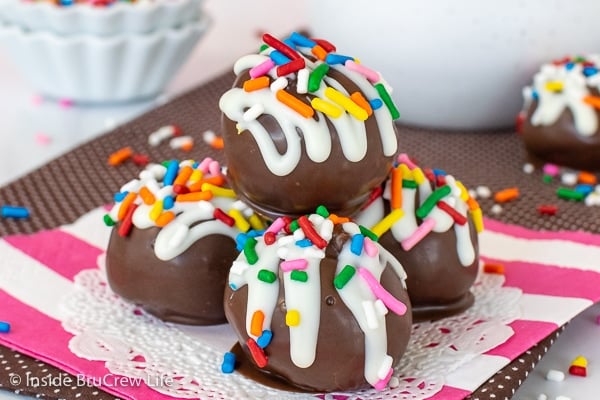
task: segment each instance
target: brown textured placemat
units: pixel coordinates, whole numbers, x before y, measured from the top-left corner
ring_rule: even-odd
[[[123,146],[130,146],[137,152],[149,155],[153,161],[177,158],[191,158],[198,159],[208,156],[223,161],[223,154],[203,143],[202,133],[209,128],[218,132],[220,115],[217,105],[219,97],[229,86],[233,78],[232,73],[227,73],[104,135],[79,147],[20,179],[0,189],[0,204],[15,204],[29,207],[32,216],[26,220],[0,220],[0,235],[34,232],[73,222],[87,211],[110,202],[115,191],[139,172],[139,168],[130,162],[117,167],[108,166],[106,157]],[[440,167],[455,175],[469,186],[486,185],[494,191],[517,185],[521,190],[520,198],[505,205],[502,214],[490,215],[491,200],[480,200],[484,213],[506,223],[521,225],[531,229],[568,230],[581,229],[596,233],[600,232],[599,223],[593,210],[580,204],[557,199],[554,193],[559,183],[544,184],[540,171],[528,176],[522,172],[523,153],[518,139],[512,131],[462,132],[441,132],[399,126],[401,150],[410,154],[424,166]],[[70,392],[65,388],[57,393],[47,393],[33,388],[11,387],[7,368],[23,368],[19,361],[27,362],[40,376],[61,374],[60,370],[22,355],[15,363],[12,350],[0,347],[0,354],[7,360],[6,367],[0,367],[0,388],[52,398],[114,398],[94,388],[81,387]],[[168,124],[178,124],[185,134],[196,137],[196,145],[189,154],[166,146],[150,147],[147,142],[149,133]],[[526,362],[516,360],[498,373],[502,376],[524,376],[529,372],[553,340],[556,332],[520,358],[532,357]],[[508,394],[501,396],[495,380],[488,382],[472,395],[472,399],[509,398],[524,378],[517,378],[503,385]],[[538,215],[535,208],[542,203],[559,204],[559,213],[552,217]]]

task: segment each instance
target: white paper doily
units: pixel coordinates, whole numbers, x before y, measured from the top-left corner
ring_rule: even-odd
[[[312,397],[306,394],[291,393],[266,387],[235,373],[225,375],[220,370],[223,354],[235,343],[236,337],[227,325],[212,327],[190,327],[165,323],[124,301],[109,289],[104,272],[104,257],[100,256],[98,262],[100,269],[83,270],[75,278],[75,290],[66,296],[62,305],[64,310],[63,327],[74,335],[69,344],[71,351],[78,356],[89,360],[102,361],[111,373],[142,380],[151,388],[166,395],[183,398],[235,399],[239,398],[294,399]],[[519,317],[520,289],[502,287],[504,276],[495,274],[482,274],[473,288],[476,304],[463,314],[431,323],[414,324],[412,336],[407,350],[390,383],[391,387],[381,392],[371,389],[353,393],[339,393],[324,395],[325,399],[339,398],[362,399],[391,399],[422,400],[431,397],[443,388],[446,376],[474,358],[506,341],[514,332],[506,325]]]

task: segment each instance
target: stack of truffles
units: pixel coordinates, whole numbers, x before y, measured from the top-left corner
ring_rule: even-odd
[[[125,102],[153,97],[160,93],[189,55],[202,35],[210,25],[208,17],[201,10],[201,0],[147,0],[140,2],[113,0],[58,0],[54,1],[0,0],[0,45],[39,95],[85,103]]]
[[[242,57],[234,65],[235,83],[220,99],[227,169],[214,160],[171,162],[151,166],[117,192],[115,205],[104,219],[114,227],[107,253],[107,274],[112,290],[163,319],[176,322],[217,323],[224,316],[240,339],[236,352],[264,381],[277,380],[300,390],[323,392],[368,388],[385,389],[409,342],[412,321],[436,319],[462,312],[474,303],[470,289],[479,270],[477,232],[482,229],[481,210],[460,181],[438,169],[420,168],[409,156],[400,153],[394,121],[400,115],[390,97],[391,89],[380,74],[353,57],[339,52],[331,42],[294,33],[282,41],[266,33],[259,53]],[[236,365],[228,352],[226,372]],[[214,261],[227,259],[227,269]],[[207,312],[216,316],[206,322]]]

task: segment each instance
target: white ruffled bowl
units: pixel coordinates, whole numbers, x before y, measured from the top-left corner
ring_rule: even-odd
[[[125,33],[148,33],[156,30],[179,27],[199,17],[202,0],[157,0],[140,3],[119,2],[106,7],[97,7],[86,4],[76,4],[71,6],[63,7],[47,2],[27,2],[20,0],[0,0],[0,5],[3,9],[0,13],[8,23],[34,31],[48,31],[63,35],[84,34],[107,36]]]
[[[123,34],[106,37],[87,35],[60,36],[52,33],[39,31],[29,31],[14,25],[0,26],[0,43],[7,51],[12,60],[38,93],[51,98],[66,99],[81,103],[96,103],[123,102],[150,98],[160,94],[175,73],[188,57],[199,39],[210,25],[210,18],[205,15],[198,20],[193,21],[181,27],[155,31],[148,34]]]

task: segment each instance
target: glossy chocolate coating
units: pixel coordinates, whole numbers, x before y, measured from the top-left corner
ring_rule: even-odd
[[[271,327],[273,334],[272,342],[264,349],[268,359],[267,367],[259,369],[267,377],[273,377],[276,387],[281,387],[280,380],[286,381],[292,386],[308,391],[321,392],[344,391],[370,387],[364,377],[364,334],[352,314],[344,304],[333,284],[337,260],[336,250],[332,250],[340,241],[328,246],[326,258],[321,262],[321,314],[316,357],[314,362],[309,368],[300,368],[294,365],[290,357],[289,328],[285,323],[286,312],[281,273],[279,278],[280,288],[278,301],[273,316]],[[399,316],[389,311],[386,317],[388,353],[394,360],[393,365],[397,365],[408,344],[412,321],[408,296],[400,280],[391,267],[387,266],[382,275],[381,281],[383,286],[398,299],[407,305],[408,310],[404,316]],[[230,324],[236,333],[246,355],[251,360],[252,358],[245,344],[248,338],[246,331],[247,285],[236,291],[226,288],[225,297],[225,313]]]
[[[228,180],[239,197],[259,213],[271,218],[283,215],[295,217],[313,212],[320,205],[325,205],[330,212],[342,215],[349,215],[360,208],[368,199],[369,193],[385,180],[390,169],[393,158],[384,156],[378,126],[374,116],[369,117],[365,122],[367,137],[367,152],[364,158],[358,162],[348,161],[342,152],[338,136],[336,130],[327,118],[327,124],[331,133],[332,149],[329,158],[321,163],[316,163],[307,157],[304,143],[300,163],[289,175],[277,176],[268,170],[253,135],[247,130],[238,134],[235,122],[222,115],[222,129],[228,168]],[[279,152],[285,151],[287,145],[281,128],[273,117],[264,114],[257,118],[270,134]],[[328,74],[341,83],[349,93],[360,91],[358,87],[341,73],[332,69]],[[234,87],[240,87],[250,77],[247,71],[240,74],[235,81]],[[309,104],[312,95],[301,95],[291,93]],[[296,82],[291,79],[287,89],[296,88]]]
[[[127,237],[120,237],[116,228],[112,231],[107,251],[106,268],[108,282],[113,291],[127,300],[139,305],[148,312],[165,321],[187,324],[200,325],[220,324],[226,322],[223,307],[223,295],[230,266],[238,254],[235,243],[230,237],[215,234],[207,236],[197,241],[182,254],[168,261],[160,260],[155,256],[153,245],[160,228],[139,229],[134,227]]]
[[[535,126],[531,124],[531,117],[537,106],[537,101],[533,101],[527,112],[521,131],[521,136],[526,149],[533,160],[537,163],[547,162],[582,170],[600,170],[600,131],[588,137],[578,133],[576,129],[571,111],[567,107],[553,125],[541,125]],[[600,121],[600,112],[596,109],[597,116]]]
[[[407,274],[406,283],[413,310],[413,320],[418,321],[434,320],[457,314],[469,308],[475,301],[470,289],[477,277],[479,260],[479,253],[477,233],[470,221],[470,233],[476,256],[472,264],[466,267],[461,264],[458,258],[455,231],[451,229],[445,232],[432,232],[427,235],[409,251],[403,250],[390,231],[381,236],[378,242],[401,262]]]

